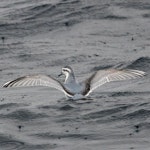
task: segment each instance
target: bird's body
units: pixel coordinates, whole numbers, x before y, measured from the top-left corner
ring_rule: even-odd
[[[4,84],[3,87],[7,88],[8,87],[12,87],[31,86],[45,86],[52,87],[61,91],[68,97],[74,99],[78,99],[86,97],[94,90],[100,86],[104,84],[109,82],[116,81],[124,80],[133,79],[144,76],[145,74],[145,72],[137,70],[130,69],[120,70],[116,69],[112,69],[100,70],[94,73],[88,78],[85,80],[81,82],[78,82],[71,67],[69,66],[65,66],[67,67],[62,68],[62,72],[61,75],[63,74],[66,76],[64,84],[50,76],[44,75],[31,75],[18,78],[12,81],[10,81]]]

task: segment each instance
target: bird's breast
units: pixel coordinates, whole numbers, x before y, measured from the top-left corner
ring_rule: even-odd
[[[83,87],[79,84],[66,84],[64,85],[66,89],[66,90],[75,95],[76,94],[81,94],[83,90]]]

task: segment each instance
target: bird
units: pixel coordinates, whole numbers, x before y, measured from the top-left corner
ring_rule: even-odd
[[[99,70],[95,72],[90,76],[86,79],[80,82],[76,79],[73,69],[69,66],[62,67],[61,74],[57,75],[60,76],[65,75],[65,79],[64,83],[63,83],[58,80],[54,78],[49,75],[44,75],[40,74],[34,75],[29,75],[17,78],[17,79],[10,81],[6,82],[2,87],[5,88],[14,87],[33,86],[45,86],[57,89],[65,94],[67,98],[72,99],[80,99],[88,97],[91,92],[92,92],[99,87],[105,84],[110,82],[128,80],[138,78],[144,76],[146,73],[143,71],[131,69],[114,69],[114,68]]]

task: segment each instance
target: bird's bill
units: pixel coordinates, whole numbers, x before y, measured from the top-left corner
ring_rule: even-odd
[[[63,75],[63,73],[61,73],[57,76],[59,77]]]

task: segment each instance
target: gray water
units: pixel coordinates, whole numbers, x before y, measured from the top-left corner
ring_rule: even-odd
[[[110,68],[114,66],[119,66],[126,68],[138,69],[147,72],[147,76],[140,79],[124,82],[111,83],[101,87],[94,91],[87,100],[79,100],[77,101],[67,100],[63,94],[57,90],[45,87],[0,89],[0,150],[77,150],[128,150],[132,149],[139,150],[150,150],[150,80],[149,76],[150,60],[150,0],[136,0],[132,1],[128,0],[50,0],[0,0],[0,84],[2,85],[6,82],[21,76],[32,74],[49,74],[56,78],[63,66],[68,65],[72,66],[78,79],[82,80],[88,77],[91,73],[101,69]],[[65,78],[58,78],[63,82]]]

